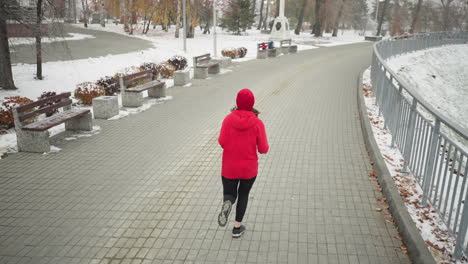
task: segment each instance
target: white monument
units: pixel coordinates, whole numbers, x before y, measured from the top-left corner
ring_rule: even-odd
[[[281,40],[290,39],[289,23],[287,18],[284,15],[284,11],[285,5],[284,0],[280,0],[280,5],[279,16],[275,18],[272,29],[271,33],[270,40]]]

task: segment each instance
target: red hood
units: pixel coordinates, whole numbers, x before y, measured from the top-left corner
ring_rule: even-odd
[[[256,125],[258,120],[257,116],[252,112],[251,111],[239,110],[235,110],[229,116],[229,121],[235,129],[240,130],[245,130],[250,128]]]

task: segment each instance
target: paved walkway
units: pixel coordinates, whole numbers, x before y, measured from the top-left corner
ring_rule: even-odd
[[[91,58],[103,56],[127,53],[154,47],[150,41],[127,36],[115,33],[82,28],[69,25],[64,24],[62,29],[56,29],[56,31],[62,31],[58,35],[65,35],[69,33],[79,33],[96,37],[88,39],[47,43],[42,43],[42,52],[43,62],[58,61],[62,61]],[[35,45],[18,45],[11,48],[15,51],[11,54],[12,63],[27,63],[31,64],[36,63]]]
[[[169,92],[175,99],[153,107],[145,112],[115,121],[97,121],[103,132],[92,137],[57,143],[63,150],[59,154],[43,155],[19,153],[0,161],[0,263],[409,263],[407,256],[401,253],[395,226],[384,219],[382,213],[376,212],[378,194],[367,177],[371,169],[360,127],[356,96],[358,72],[370,64],[371,44],[360,44],[338,47],[317,49],[273,59],[249,61],[233,68],[233,72],[206,80],[195,80],[192,87],[171,88]],[[216,142],[222,120],[234,104],[237,91],[246,87],[252,89],[257,97],[256,104],[265,123],[270,142],[270,153],[261,158],[258,178],[254,186],[245,220],[247,231],[241,239],[231,239],[231,228],[218,228],[217,217],[222,197],[220,173],[221,149]]]

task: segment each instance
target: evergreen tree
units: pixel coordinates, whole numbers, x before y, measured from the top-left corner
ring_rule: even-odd
[[[251,26],[254,22],[254,16],[252,13],[250,0],[229,0],[226,7],[224,11],[223,17],[221,20],[221,26],[228,29],[230,31],[240,35],[241,31],[245,32],[246,29]]]

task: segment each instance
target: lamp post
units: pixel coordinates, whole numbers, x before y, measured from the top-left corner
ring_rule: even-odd
[[[187,51],[186,39],[187,33],[187,29],[186,12],[186,0],[182,0],[183,4],[183,47],[185,54]]]
[[[216,29],[217,21],[216,4],[216,0],[213,0],[213,57],[217,57],[217,42]]]

